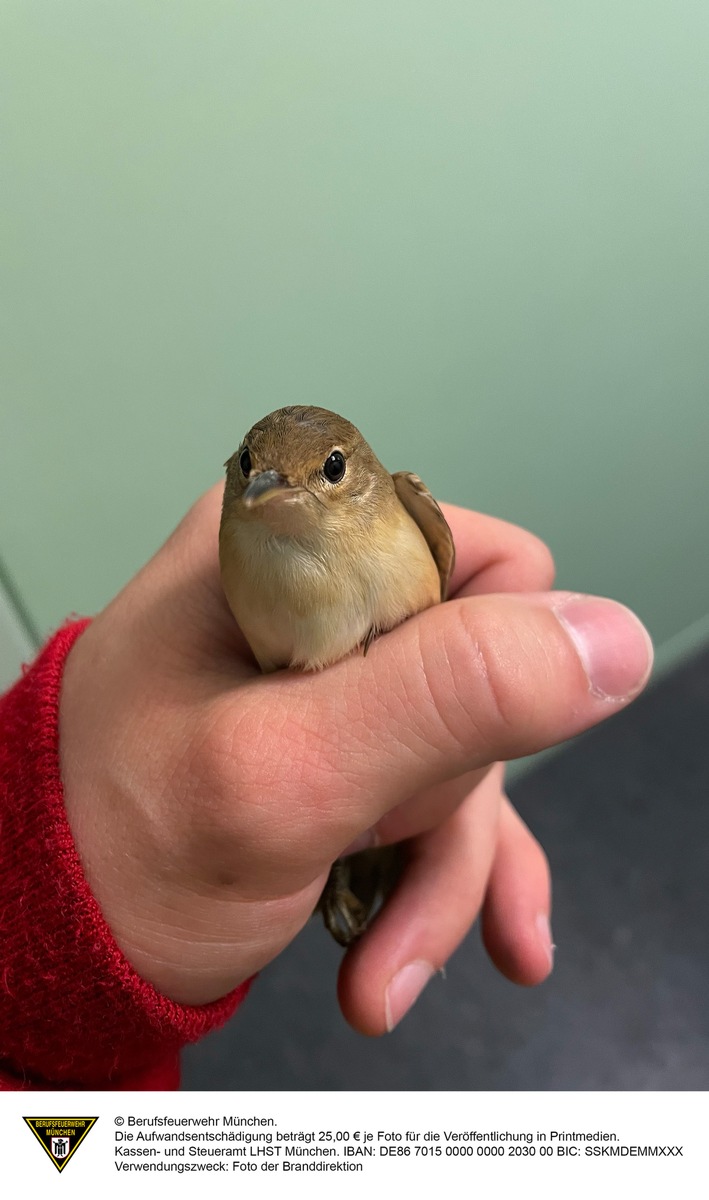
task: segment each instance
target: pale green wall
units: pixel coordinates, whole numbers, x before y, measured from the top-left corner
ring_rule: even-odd
[[[0,7],[2,106],[3,303],[0,552],[39,631],[103,604],[164,537],[195,495],[211,482],[251,421],[287,402],[315,402],[338,409],[359,424],[389,467],[418,470],[437,494],[527,524],[551,542],[563,585],[615,595],[637,608],[663,643],[709,612],[707,537],[709,418],[709,6],[706,1],[600,0],[586,4],[532,0],[251,0],[5,0]]]

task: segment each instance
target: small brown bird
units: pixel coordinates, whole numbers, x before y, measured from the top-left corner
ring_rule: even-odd
[[[361,646],[365,654],[374,636],[388,631],[412,615],[445,599],[454,560],[453,537],[438,505],[418,476],[407,472],[388,473],[357,429],[348,421],[327,409],[292,405],[273,412],[254,425],[228,462],[219,538],[221,576],[228,603],[263,672],[286,668],[320,670]],[[328,929],[341,945],[349,945],[364,929],[390,881],[396,855],[388,848],[365,852],[334,864],[319,906]]]

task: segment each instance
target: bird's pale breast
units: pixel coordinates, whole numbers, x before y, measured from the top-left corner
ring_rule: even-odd
[[[374,527],[366,539],[339,538],[325,535],[308,543],[292,538],[275,538],[261,522],[226,519],[220,534],[220,552],[222,576],[228,602],[263,671],[286,667],[319,669],[341,658],[363,642],[371,630],[385,632],[413,614],[440,601],[440,577],[423,533],[400,504],[391,520]]]

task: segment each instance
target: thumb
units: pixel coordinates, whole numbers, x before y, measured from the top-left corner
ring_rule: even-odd
[[[318,676],[301,679],[300,686],[310,689],[308,710],[330,768],[327,773],[332,787],[334,761],[346,766],[347,814],[363,830],[419,789],[491,763],[523,756],[566,740],[619,711],[642,690],[650,674],[653,654],[649,634],[630,610],[610,600],[560,592],[525,595],[487,595],[451,601],[422,613],[375,642],[366,658],[351,657]],[[335,787],[330,794],[335,811],[343,802]]]

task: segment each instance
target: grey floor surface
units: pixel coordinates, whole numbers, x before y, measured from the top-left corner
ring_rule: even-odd
[[[231,1024],[184,1054],[184,1089],[323,1090],[503,1090],[708,1089],[709,1078],[709,649],[650,689],[635,705],[542,765],[512,789],[513,800],[549,854],[554,878],[554,935],[559,949],[552,978],[538,989],[520,989],[504,980],[488,962],[475,929],[448,965],[447,980],[436,978],[399,1028],[389,1037],[372,1041],[354,1034],[341,1019],[334,994],[339,952],[315,921],[261,977]]]

